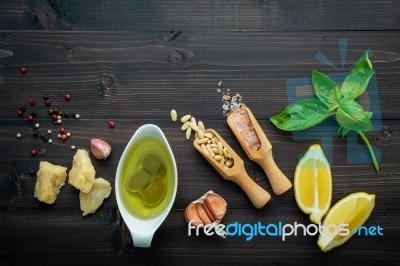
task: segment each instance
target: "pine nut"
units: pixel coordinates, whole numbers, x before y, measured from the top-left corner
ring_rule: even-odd
[[[171,116],[172,121],[174,121],[174,123],[177,119],[177,114],[176,110],[172,109],[170,114]]]
[[[208,132],[204,133],[204,136],[210,139],[214,138],[213,137],[213,134]]]
[[[228,153],[225,147],[223,149],[223,154],[225,158],[228,158]]]
[[[218,161],[222,160],[224,157],[220,155],[215,155],[214,159]]]
[[[233,166],[234,161],[232,160],[234,159],[228,159],[227,161],[226,159],[225,166],[229,167]]]
[[[195,117],[192,116],[190,120],[190,122],[196,124],[197,127],[197,123]]]
[[[188,127],[189,129],[190,123],[191,122],[186,122],[182,125],[181,130],[183,131],[187,130]]]
[[[198,126],[194,123],[192,122],[190,122],[190,126],[196,133],[199,129]]]
[[[198,127],[203,131],[205,131],[205,127],[202,121],[199,121],[198,123]]]
[[[218,142],[218,151],[219,155],[223,156],[223,146],[221,142]]]
[[[203,140],[204,136],[203,131],[200,129],[196,132],[201,140],[202,138]]]
[[[201,149],[208,155],[210,155],[205,145],[203,144],[201,144]]]
[[[188,119],[191,119],[191,115],[186,115],[181,118],[181,122],[184,123],[190,120]]]
[[[191,136],[192,128],[188,127],[186,131],[186,139],[189,140]]]
[[[203,139],[198,140],[196,143],[200,145],[201,144],[206,144],[208,140],[207,138],[203,138]]]
[[[214,153],[218,153],[218,149],[213,147],[211,148]]]

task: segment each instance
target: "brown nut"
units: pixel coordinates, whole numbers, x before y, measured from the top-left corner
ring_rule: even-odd
[[[226,207],[227,205],[224,199],[220,196],[212,191],[209,191],[200,198],[196,200],[189,204],[185,211],[185,217],[187,222],[193,221],[192,224],[196,226],[201,227],[207,224],[219,224],[224,216],[226,212],[227,208]]]

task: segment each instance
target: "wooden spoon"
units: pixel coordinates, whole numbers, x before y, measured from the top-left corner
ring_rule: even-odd
[[[257,209],[261,208],[270,200],[271,196],[267,191],[262,188],[251,179],[248,175],[244,167],[244,162],[234,151],[223,139],[215,130],[211,129],[207,129],[204,133],[212,133],[218,140],[225,147],[227,151],[231,156],[234,162],[233,166],[230,168],[226,168],[217,161],[202,149],[200,145],[196,142],[200,140],[198,136],[194,141],[193,145],[202,155],[218,172],[224,179],[232,181],[239,185],[245,192],[252,203]]]
[[[250,160],[254,161],[262,167],[266,174],[273,190],[276,195],[281,195],[292,187],[291,183],[288,179],[281,171],[276,164],[273,158],[272,153],[272,146],[270,142],[264,133],[256,119],[249,108],[244,105],[240,109],[228,115],[227,122],[229,126],[245,151]],[[253,150],[246,142],[244,136],[238,132],[237,125],[235,125],[234,119],[235,115],[240,115],[247,115],[250,121],[253,126],[256,134],[260,141],[260,146],[257,150]],[[246,127],[246,124],[240,124],[239,127]]]

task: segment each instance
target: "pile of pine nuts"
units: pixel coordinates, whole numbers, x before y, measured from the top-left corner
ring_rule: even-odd
[[[205,132],[205,128],[202,121],[196,122],[196,118],[188,114],[183,116],[181,119],[182,126],[180,130],[185,131],[187,141],[191,138],[192,132],[195,132],[195,138],[199,138],[196,143],[200,146],[204,153],[210,156],[226,169],[230,168],[234,165],[234,161],[232,157],[220,141],[213,134],[209,132]],[[177,114],[175,110],[171,110],[171,120],[176,121],[177,119]]]

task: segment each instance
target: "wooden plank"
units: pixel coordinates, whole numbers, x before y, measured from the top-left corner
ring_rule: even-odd
[[[37,0],[33,1],[23,0],[3,0],[1,4],[0,21],[2,21],[0,29],[7,30],[61,30],[84,31],[168,31],[172,30],[193,31],[272,31],[359,30],[400,30],[399,6],[397,1],[348,1],[342,0],[333,2],[328,0],[320,1],[315,0],[302,2],[294,1],[249,1],[241,0],[219,1],[197,1],[189,3],[175,0],[164,1],[160,0],[150,1],[127,1],[117,2],[109,0],[101,1],[53,1]]]
[[[90,119],[105,119],[110,117],[109,109],[112,108],[116,117],[121,116],[125,118],[147,118],[150,111],[152,118],[163,119],[170,108],[177,107],[182,112],[201,113],[203,117],[210,119],[221,119],[220,94],[216,92],[218,82],[223,81],[222,89],[242,93],[245,102],[254,110],[256,116],[264,119],[280,112],[288,104],[287,81],[297,78],[309,78],[312,69],[317,69],[328,74],[334,74],[349,71],[353,63],[366,50],[371,49],[373,55],[371,59],[376,73],[382,119],[398,119],[400,115],[396,98],[399,87],[399,61],[400,48],[397,41],[400,37],[399,32],[388,32],[265,33],[206,33],[182,34],[176,39],[170,42],[164,41],[161,33],[143,33],[135,34],[123,32],[78,33],[74,32],[0,32],[0,49],[14,52],[14,56],[0,59],[0,79],[2,88],[7,88],[7,93],[3,93],[0,104],[14,109],[13,101],[18,105],[26,104],[27,96],[39,98],[44,94],[48,94],[55,105],[63,109],[68,107]],[[346,62],[342,67],[338,44],[338,39],[348,39]],[[334,64],[337,69],[333,69],[314,58],[319,50]],[[66,105],[62,97],[67,90],[74,95],[74,101]],[[28,73],[24,75],[19,74],[19,68],[22,64],[28,67]],[[0,112],[0,119],[10,118],[10,112]],[[173,63],[174,54],[182,57],[182,61]],[[161,99],[170,104],[159,105],[156,99]],[[110,88],[105,91],[103,83],[107,80]],[[99,87],[105,93],[100,96]]]
[[[271,263],[299,264],[310,263],[331,263],[340,259],[357,263],[400,263],[400,258],[397,248],[400,236],[396,226],[400,222],[397,210],[374,210],[365,227],[380,225],[383,229],[383,236],[355,236],[341,247],[327,253],[322,253],[316,244],[317,236],[303,236],[300,228],[297,236],[288,236],[283,242],[280,236],[256,236],[247,242],[245,236],[233,236],[223,239],[217,236],[207,236],[202,233],[196,237],[194,230],[189,237],[186,223],[183,217],[183,210],[173,210],[155,234],[151,249],[132,248],[131,238],[117,211],[113,209],[108,209],[90,217],[83,218],[75,212],[49,210],[43,211],[17,211],[0,214],[0,223],[2,230],[0,257],[3,263],[21,263],[28,262],[32,264],[40,263],[45,259],[47,263],[64,263],[78,260],[82,263],[94,261],[145,264],[150,262],[162,265],[178,264],[193,265],[208,263],[216,264]],[[252,224],[259,222],[264,225],[282,223],[292,224],[296,221],[306,225],[310,223],[307,216],[298,211],[294,214],[283,211],[266,213],[245,209],[229,209],[223,221],[226,225],[231,223]]]

